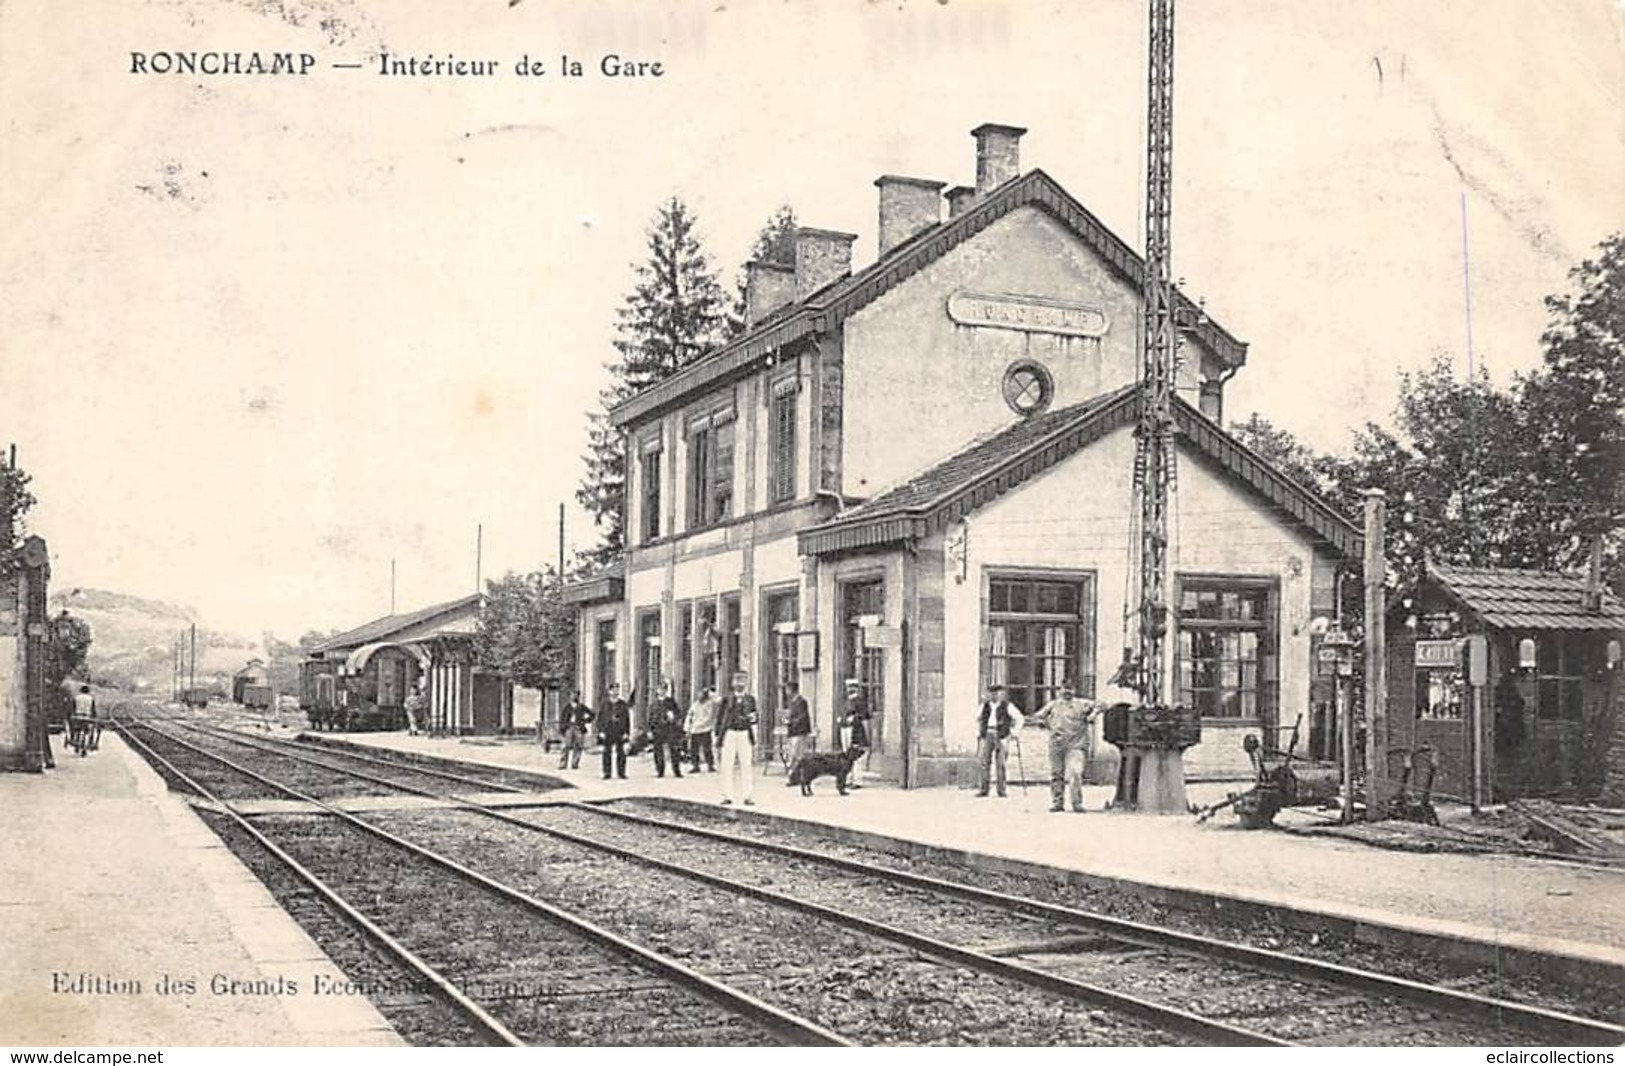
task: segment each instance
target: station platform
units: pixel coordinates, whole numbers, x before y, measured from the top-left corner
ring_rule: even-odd
[[[1085,788],[1086,813],[1049,813],[1048,784],[1011,785],[1007,798],[979,798],[970,790],[947,788],[907,790],[870,783],[842,798],[829,777],[818,780],[813,797],[804,797],[779,772],[757,775],[754,812],[833,825],[853,834],[877,834],[976,856],[993,856],[1173,891],[1222,907],[1228,902],[1323,915],[1370,930],[1401,930],[1575,961],[1584,969],[1625,966],[1625,871],[1513,855],[1425,853],[1390,850],[1344,839],[1240,828],[1234,816],[1224,811],[1202,825],[1189,816],[1156,817],[1103,811],[1113,791],[1104,785]],[[596,751],[585,752],[579,769],[558,771],[558,751],[546,752],[533,741],[419,737],[389,733],[342,735],[344,742],[552,774],[579,788],[578,799],[660,796],[716,805],[721,797],[720,773],[686,774],[682,780],[656,778],[649,756],[628,760],[628,780],[603,780]],[[1188,798],[1199,804],[1221,801],[1237,784],[1191,784]],[[1041,771],[1027,766],[1029,779]]]
[[[193,812],[115,733],[104,732],[98,752],[79,758],[54,737],[58,767],[44,774],[0,774],[0,999],[0,1046],[390,1046],[404,1043],[363,996],[313,995],[315,975],[341,980],[343,974]]]

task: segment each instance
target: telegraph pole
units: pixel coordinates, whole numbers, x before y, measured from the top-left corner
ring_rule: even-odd
[[[1386,649],[1385,630],[1386,593],[1385,570],[1385,494],[1380,489],[1366,489],[1364,503],[1364,589],[1365,619],[1366,819],[1372,821],[1382,819],[1389,794],[1387,757],[1388,745]]]
[[[558,509],[557,548],[557,579],[562,584],[564,577],[565,539],[565,504],[561,502]]]

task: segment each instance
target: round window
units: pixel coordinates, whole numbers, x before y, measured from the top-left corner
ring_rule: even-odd
[[[1003,383],[1003,396],[1012,409],[1022,416],[1029,416],[1044,410],[1050,403],[1053,397],[1054,389],[1052,378],[1044,367],[1034,362],[1021,362],[1013,364],[1007,371]]]

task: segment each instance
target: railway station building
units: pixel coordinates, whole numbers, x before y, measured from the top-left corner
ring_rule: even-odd
[[[313,648],[301,668],[301,708],[324,715],[343,712],[356,724],[368,728],[404,728],[406,696],[422,681],[429,701],[429,726],[433,731],[460,734],[494,734],[512,729],[513,686],[499,675],[476,666],[473,645],[481,607],[481,596],[473,594],[405,613],[384,616],[330,638]]]
[[[763,710],[759,757],[776,762],[791,681],[812,704],[818,747],[834,747],[846,678],[857,679],[874,713],[868,772],[913,787],[972,779],[978,705],[985,686],[997,682],[1027,711],[1052,698],[1064,683],[1101,700],[1133,698],[1108,683],[1129,640],[1130,573],[1139,534],[1133,484],[1142,259],[1045,172],[1019,169],[1020,128],[988,124],[974,130],[976,184],[946,189],[942,182],[887,174],[877,179],[877,258],[853,270],[854,233],[812,228],[796,231],[794,266],[747,265],[747,329],[740,337],[618,406],[610,417],[626,436],[626,550],[616,566],[566,588],[579,613],[578,676],[586,700],[600,702],[611,681],[638,692],[638,715],[663,678],[685,704],[701,688],[745,672]],[[1331,614],[1336,568],[1361,554],[1360,532],[1345,517],[1248,450],[1221,428],[1225,385],[1246,364],[1247,346],[1181,295],[1182,344],[1176,407],[1178,470],[1169,551],[1173,611],[1168,690],[1204,712],[1203,742],[1185,755],[1192,778],[1246,775],[1243,734],[1289,725],[1329,688],[1315,673],[1314,616]],[[1116,752],[1100,743],[1091,775],[1109,781]]]

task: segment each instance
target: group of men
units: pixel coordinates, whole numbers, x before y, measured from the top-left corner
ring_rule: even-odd
[[[1057,697],[1028,717],[1010,702],[1002,685],[990,684],[978,715],[978,797],[988,797],[991,784],[996,784],[998,797],[1007,795],[1007,758],[1009,745],[1014,738],[1020,758],[1018,733],[1025,723],[1047,729],[1051,788],[1051,812],[1062,812],[1068,799],[1072,811],[1083,813],[1082,780],[1092,747],[1093,719],[1103,707],[1096,701],[1078,698],[1071,683],[1060,685]]]
[[[723,804],[753,805],[755,745],[760,712],[743,673],[733,677],[730,693],[718,700],[714,688],[704,688],[684,714],[667,680],[649,710],[649,736],[657,777],[665,777],[668,763],[674,777],[681,778],[685,755],[692,773],[699,773],[702,756],[710,772],[722,763]],[[1008,699],[1004,685],[990,684],[978,714],[978,797],[987,797],[994,786],[999,797],[1006,797],[1008,747],[1020,731],[1027,723],[1047,730],[1051,785],[1051,812],[1083,811],[1082,780],[1092,747],[1093,721],[1103,705],[1077,696],[1071,683],[1061,685],[1056,698],[1028,716]],[[605,707],[598,713],[583,703],[578,690],[561,713],[559,727],[563,743],[559,769],[578,769],[586,738],[596,729],[604,779],[626,778],[627,745],[632,735],[631,707],[616,684],[609,685]],[[786,685],[786,765],[791,769],[815,747],[810,707],[795,682]],[[870,748],[869,725],[872,716],[858,679],[848,679],[839,727],[847,733],[845,749],[857,762]]]
[[[682,765],[686,754],[692,773],[698,773],[702,759],[711,773],[721,764],[724,804],[754,805],[754,751],[759,713],[755,698],[746,691],[746,677],[741,674],[734,677],[730,693],[719,699],[714,688],[704,688],[685,714],[681,710],[668,680],[649,708],[649,741],[658,777],[665,777],[668,764],[675,778],[682,778]],[[594,732],[601,751],[603,778],[626,778],[627,745],[632,739],[631,702],[621,696],[619,685],[610,684],[602,711],[595,712],[582,702],[579,690],[562,710],[559,724],[563,745],[559,769],[578,769],[587,736]]]

